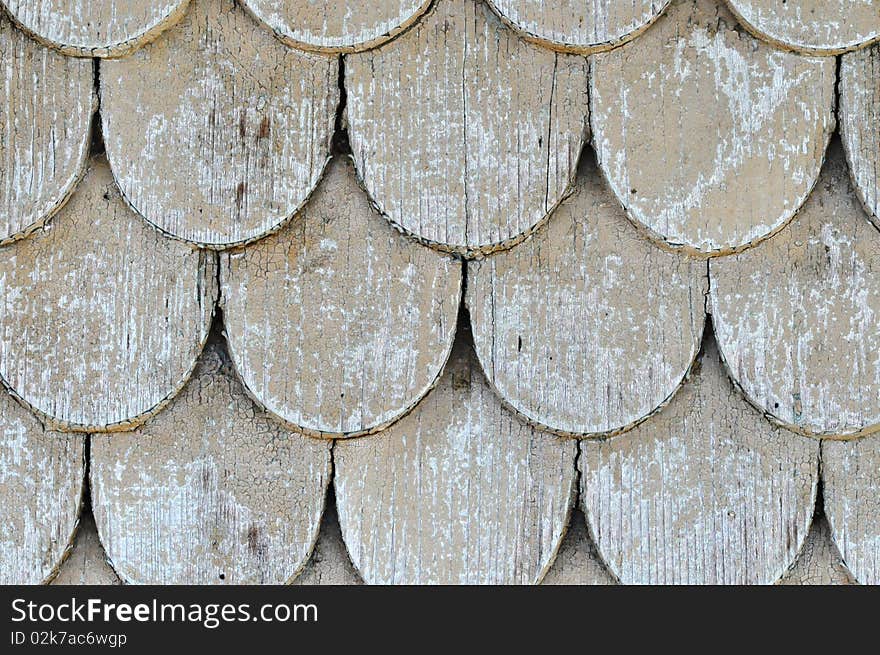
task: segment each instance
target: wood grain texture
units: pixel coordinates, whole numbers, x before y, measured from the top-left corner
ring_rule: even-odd
[[[219,248],[252,241],[278,228],[298,210],[315,187],[328,159],[338,97],[336,58],[302,54],[283,46],[231,0],[195,0],[185,18],[161,39],[125,59],[102,63],[100,89],[104,139],[114,175],[127,199],[140,214],[167,234],[202,245]]]
[[[793,566],[777,584],[784,585],[851,585],[856,583],[854,579],[844,563],[837,547],[833,541],[829,525],[825,517],[815,519],[805,542]]]
[[[806,205],[789,227],[756,250],[711,262],[711,308],[720,349],[730,373],[754,404],[791,429],[810,435],[847,437],[875,431],[880,424],[880,232],[868,221],[852,189],[841,148],[835,141],[818,184]]]
[[[52,578],[70,545],[77,522],[82,494],[85,470],[84,437],[47,431],[40,422],[5,391],[0,389],[0,509],[0,522],[3,526],[0,536],[0,584],[37,584]]]
[[[620,582],[642,584],[769,584],[777,581],[791,565],[809,531],[817,488],[819,443],[772,426],[738,394],[726,376],[713,342],[707,339],[699,366],[664,411],[626,434],[601,442],[581,441],[581,503],[602,559]]]
[[[591,95],[593,132],[600,165],[613,190],[634,221],[645,227],[651,236],[665,246],[707,255],[723,254],[747,248],[784,226],[806,199],[818,175],[826,146],[835,127],[834,110],[835,60],[804,57],[769,46],[738,30],[735,18],[713,0],[674,0],[664,16],[644,35],[621,48],[592,57]]]
[[[462,273],[460,261],[424,247],[403,236],[374,211],[357,181],[351,161],[336,160],[306,208],[283,231],[247,248],[225,256],[222,271],[222,300],[230,350],[245,384],[259,403],[286,421],[316,435],[346,436],[374,431],[390,423],[412,408],[436,382],[448,357],[454,339]]]
[[[23,236],[41,225],[64,204],[82,174],[89,146],[91,117],[96,105],[91,63],[67,58],[34,42],[18,30],[0,12],[0,144],[0,246]]]
[[[505,22],[526,38],[548,47],[567,52],[592,53],[610,49],[635,38],[651,25],[667,7],[670,0],[557,0],[550,2],[543,0],[487,0]]]
[[[267,25],[285,43],[293,47],[321,52],[353,52],[373,48],[393,38],[417,21],[430,5],[432,0],[243,0],[244,5],[259,20]]]
[[[859,48],[880,38],[880,11],[875,0],[770,0],[726,0],[745,28],[757,36],[778,46],[806,53],[821,55],[832,55]]]
[[[844,148],[846,153],[850,171],[858,196],[876,224],[880,225],[880,156],[880,135],[876,128],[880,110],[880,46],[875,46],[844,55],[841,59],[840,72],[840,106],[839,117]]]
[[[78,57],[122,57],[152,40],[179,20],[186,11],[189,0],[0,0],[16,23],[36,39],[59,50],[66,55]]]
[[[130,434],[93,436],[91,478],[94,512],[102,542],[117,573],[129,583],[182,584],[280,584],[291,580],[306,562],[316,539],[330,473],[330,442],[307,438],[283,428],[253,404],[239,383],[220,343],[212,342],[206,347],[192,380],[164,412]]]
[[[105,160],[94,159],[73,197],[41,232],[0,250],[0,375],[15,393],[54,427],[87,432],[129,428],[157,411],[183,386],[206,339],[216,297],[214,257],[163,237],[129,209],[120,196]]]
[[[858,582],[868,585],[880,585],[880,501],[877,491],[880,480],[880,434],[849,442],[827,441],[822,442],[822,475],[826,514],[834,541],[839,548],[845,564]]]
[[[553,564],[541,584],[546,585],[612,585],[616,583],[602,561],[588,531],[582,511],[577,510],[572,512],[569,526]]]
[[[514,248],[469,264],[467,303],[471,315],[476,350],[491,385],[504,400],[532,423],[565,434],[599,434],[619,432],[646,418],[668,400],[682,382],[698,351],[705,317],[706,263],[663,251],[643,238],[627,219],[599,173],[591,157],[585,156],[575,192],[530,239]]]
[[[438,386],[408,415],[378,435],[335,443],[335,489],[343,537],[355,566],[365,582],[384,584],[531,584],[539,582],[552,562],[564,532],[574,491],[576,442],[535,431],[503,408],[484,380],[470,346],[458,344]]]
[[[430,12],[410,31],[377,50],[346,57],[349,131],[357,169],[372,199],[394,224],[434,247],[467,255],[508,247],[524,237],[546,217],[571,188],[581,147],[586,137],[588,67],[584,58],[555,53],[520,40],[481,2],[474,0],[438,0]]]
[[[88,513],[81,519],[77,529],[72,549],[53,580],[51,585],[93,585],[102,586],[123,584],[106,559],[106,554],[100,541],[92,514]]]

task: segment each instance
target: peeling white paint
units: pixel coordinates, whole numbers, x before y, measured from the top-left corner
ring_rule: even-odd
[[[243,0],[244,5],[259,20],[267,25],[283,41],[292,47],[327,52],[347,52],[363,50],[378,46],[394,37],[417,21],[430,5],[432,0]]]
[[[529,39],[558,50],[585,53],[590,53],[610,49],[635,38],[651,25],[667,7],[670,0],[557,0],[488,0],[488,4],[514,29]]]
[[[104,136],[112,169],[126,198],[140,214],[167,234],[202,245],[221,248],[248,242],[274,231],[295,214],[316,186],[329,156],[338,97],[336,58],[302,54],[281,44],[230,0],[195,0],[185,18],[161,39],[125,59],[101,64],[101,107]]]
[[[66,55],[82,57],[112,57],[124,56],[156,37],[182,17],[186,10],[190,0],[0,0],[14,20],[25,30],[37,39],[59,50]]]

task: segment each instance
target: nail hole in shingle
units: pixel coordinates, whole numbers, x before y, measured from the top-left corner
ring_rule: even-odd
[[[219,579],[221,580],[225,580],[225,576],[226,577],[224,573],[220,573],[219,575]]]

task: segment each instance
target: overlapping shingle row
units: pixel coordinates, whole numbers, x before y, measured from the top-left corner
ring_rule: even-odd
[[[212,0],[90,3],[6,1],[11,19],[39,43],[0,17],[0,62],[6,92],[0,100],[0,227],[0,374],[8,390],[0,462],[26,486],[36,463],[55,462],[25,512],[53,520],[16,531],[0,552],[7,580],[39,581],[55,570],[78,512],[85,431],[90,437],[91,487],[97,525],[109,559],[124,580],[146,582],[285,582],[296,576],[314,544],[327,484],[334,479],[343,538],[354,563],[367,582],[538,582],[553,563],[577,497],[603,563],[622,582],[775,582],[791,566],[809,531],[822,469],[830,531],[859,581],[878,579],[871,563],[880,546],[870,480],[853,473],[878,457],[873,438],[824,444],[809,437],[860,438],[880,427],[880,353],[874,312],[878,193],[876,111],[880,74],[873,71],[880,6],[872,2],[790,2],[776,15],[760,2],[714,0],[600,3],[482,0],[328,2]],[[97,102],[106,155],[86,156]],[[218,307],[228,344],[203,348]],[[352,161],[332,142],[348,135]],[[843,146],[828,145],[839,119]]]

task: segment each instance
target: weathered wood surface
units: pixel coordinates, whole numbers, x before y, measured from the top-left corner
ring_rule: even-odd
[[[298,48],[323,52],[352,52],[373,48],[393,38],[417,21],[430,5],[432,0],[243,0],[244,6],[259,20],[267,25],[285,44]]]
[[[540,223],[570,190],[586,132],[588,67],[585,58],[560,54],[526,43],[505,27],[484,3],[473,0],[438,0],[430,12],[410,31],[377,50],[346,57],[349,131],[357,169],[371,197],[391,221],[433,247],[465,254],[490,251],[516,243]]]
[[[880,436],[874,435],[850,442],[828,441],[822,442],[822,473],[825,509],[833,538],[839,549],[846,565],[858,582],[869,585],[880,585],[880,497],[877,492],[880,487]]]
[[[666,246],[712,255],[744,249],[783,227],[806,199],[818,175],[826,146],[835,126],[834,107],[835,61],[781,51],[738,30],[734,18],[713,0],[674,0],[664,16],[645,34],[621,48],[592,57],[591,96],[594,140],[601,168],[630,217]]]
[[[728,4],[746,29],[762,39],[782,47],[802,52],[823,55],[837,54],[863,46],[880,38],[880,11],[875,0],[771,0],[727,0]]]
[[[190,0],[0,0],[14,20],[26,31],[38,40],[59,50],[66,55],[81,57],[121,57],[149,42],[178,21],[185,13]]]
[[[97,585],[101,586],[122,584],[122,582],[113,570],[106,558],[106,554],[100,541],[92,514],[88,513],[81,519],[77,529],[72,549],[53,580],[51,585]]]
[[[3,526],[0,536],[0,584],[37,584],[52,577],[70,545],[80,508],[85,470],[84,437],[47,431],[33,415],[20,405],[4,390],[0,389],[0,520]]]
[[[490,383],[507,403],[536,425],[567,434],[599,434],[617,432],[642,420],[658,409],[678,388],[698,352],[705,318],[706,263],[661,250],[638,234],[601,178],[592,158],[585,156],[574,195],[566,200],[530,239],[512,249],[469,264],[467,303],[471,315],[476,350]]]
[[[454,339],[461,284],[461,262],[424,247],[403,236],[374,211],[357,181],[351,161],[336,160],[305,209],[282,231],[241,251],[225,255],[222,270],[222,294],[225,320],[232,356],[246,386],[259,402],[279,417],[314,434],[344,436],[378,430],[411,409],[436,382],[448,357]]]
[[[335,504],[330,501],[325,508],[316,544],[309,560],[293,584],[302,586],[317,585],[359,585],[363,584],[349,558],[342,536]]]
[[[581,441],[581,502],[601,557],[615,576],[624,583],[653,584],[767,584],[776,582],[794,561],[810,527],[818,481],[819,442],[774,427],[741,397],[727,378],[713,342],[707,339],[704,354],[689,380],[661,413],[626,434],[601,442]]]
[[[669,0],[555,0],[551,3],[544,0],[487,0],[505,22],[526,38],[548,47],[568,52],[591,53],[613,48],[638,36],[658,18],[669,4]]]
[[[0,245],[26,234],[49,218],[67,199],[83,172],[89,145],[91,117],[96,105],[91,62],[69,59],[36,43],[21,32],[0,11],[0,77],[2,84],[0,95]]]
[[[209,247],[223,247],[251,241],[276,229],[296,212],[317,184],[328,158],[339,96],[337,59],[300,53],[283,45],[231,0],[194,0],[185,18],[159,40],[123,60],[102,63],[100,92],[104,139],[114,175],[128,201],[148,220],[171,235]]]
[[[851,175],[859,197],[875,222],[880,224],[880,168],[880,134],[876,128],[880,117],[880,46],[875,46],[845,55],[841,58],[840,75],[840,107],[839,114],[841,133]]]
[[[0,375],[14,392],[54,427],[86,432],[127,428],[158,411],[185,383],[207,336],[216,297],[214,257],[164,237],[125,206],[104,159],[93,159],[73,196],[42,231],[0,250]]]
[[[856,583],[854,579],[844,563],[839,551],[832,538],[830,528],[827,521],[823,516],[814,520],[806,540],[793,566],[783,577],[778,584],[785,585],[851,585]]]
[[[529,427],[503,408],[483,378],[471,348],[461,343],[455,350],[437,387],[407,416],[378,435],[336,443],[334,451],[336,497],[343,536],[354,565],[366,582],[398,584],[506,584],[539,582],[552,563],[563,536],[574,491],[576,441],[557,438]]]
[[[316,539],[330,475],[330,443],[288,431],[252,403],[238,381],[222,345],[213,341],[206,347],[193,378],[166,410],[132,433],[93,436],[91,476],[94,512],[102,542],[117,573],[127,582],[166,584],[281,584],[294,578],[307,560]]]
[[[555,559],[550,569],[541,584],[546,585],[612,585],[616,583],[602,561],[588,531],[582,511],[574,510],[571,515],[568,528]]]
[[[791,429],[807,434],[840,437],[874,431],[880,424],[880,263],[880,234],[868,220],[853,191],[841,149],[835,141],[816,189],[796,219],[783,231],[757,249],[711,262],[711,307],[719,346],[729,371],[751,401]]]

